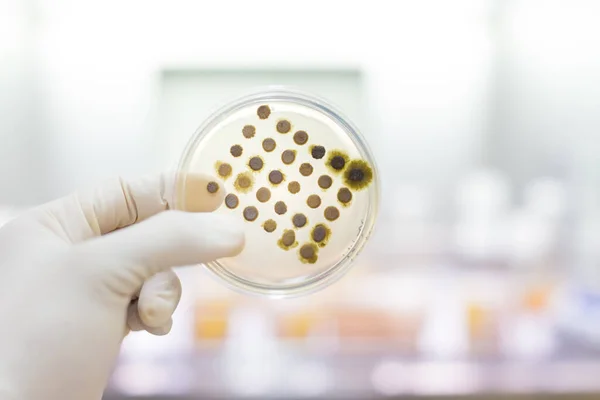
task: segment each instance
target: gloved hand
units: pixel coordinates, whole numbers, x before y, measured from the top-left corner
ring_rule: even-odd
[[[115,180],[94,191],[76,194],[44,205],[18,217],[0,229],[0,399],[100,399],[118,354],[121,342],[130,329],[144,329],[156,335],[166,334],[171,328],[171,316],[180,298],[181,284],[171,267],[197,264],[239,253],[244,245],[244,235],[239,223],[226,216],[209,213],[221,204],[224,195],[223,190],[210,195],[205,188],[209,177],[190,175],[179,179],[187,179],[187,209],[198,213],[167,211],[172,205],[174,180],[166,176],[131,182]]]

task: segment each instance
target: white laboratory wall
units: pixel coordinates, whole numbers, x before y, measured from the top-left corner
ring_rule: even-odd
[[[49,199],[81,186],[118,174],[134,175],[162,168],[154,154],[154,135],[162,71],[174,69],[231,69],[308,70],[357,69],[364,75],[366,123],[374,133],[369,140],[384,172],[384,190],[401,179],[426,181],[434,187],[455,178],[477,160],[487,116],[486,110],[492,42],[489,30],[489,1],[376,1],[354,3],[343,1],[305,1],[301,2],[253,1],[198,2],[194,1],[56,1],[27,1],[34,17],[27,22],[34,26],[33,53],[36,63],[37,125],[44,128],[33,131],[33,139],[41,141],[40,155],[27,159],[25,147],[19,150],[19,158],[41,174],[40,181],[46,183],[39,197],[40,187],[27,187],[28,193],[35,201]],[[5,182],[8,194],[20,185],[20,179]],[[22,197],[5,197],[5,201],[24,201]],[[0,74],[8,73],[2,66]]]

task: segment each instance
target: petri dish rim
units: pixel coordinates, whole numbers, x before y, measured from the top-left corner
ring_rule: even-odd
[[[250,105],[261,104],[272,102],[289,102],[301,105],[320,112],[340,126],[355,145],[361,156],[370,164],[373,171],[372,186],[368,189],[369,201],[367,212],[352,247],[343,257],[326,270],[319,273],[302,282],[284,285],[267,285],[253,282],[238,276],[230,271],[223,265],[218,260],[204,264],[206,268],[233,290],[241,293],[278,298],[296,297],[313,293],[334,283],[346,274],[353,266],[353,261],[363,249],[373,231],[378,213],[380,190],[379,171],[371,151],[363,136],[355,125],[328,101],[320,97],[289,87],[276,86],[259,89],[233,100],[215,111],[198,127],[186,146],[177,168],[177,174],[187,170],[195,150],[200,142],[221,122],[235,112]],[[179,191],[175,188],[177,208],[186,209]]]

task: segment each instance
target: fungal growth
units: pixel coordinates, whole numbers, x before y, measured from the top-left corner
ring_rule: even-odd
[[[301,187],[298,181],[293,181],[288,184],[288,191],[292,194],[296,194],[300,191]]]
[[[321,159],[325,156],[326,152],[325,148],[323,146],[317,145],[313,145],[315,146],[311,146],[310,150],[311,156],[315,159]]]
[[[263,160],[258,156],[255,156],[250,158],[248,164],[249,168],[256,172],[259,171],[263,168],[264,164]]]
[[[250,222],[255,221],[258,217],[259,213],[256,207],[252,206],[249,206],[244,209],[243,214],[244,218],[248,221]]]
[[[291,248],[296,246],[297,245],[295,232],[292,230],[285,230],[278,242],[279,247],[285,250],[289,250]]]
[[[225,197],[225,205],[230,209],[236,209],[239,204],[239,200],[237,196],[235,194],[231,193]]]
[[[331,187],[333,182],[331,177],[327,175],[323,175],[318,178],[318,183],[319,187],[323,189],[327,189]]]
[[[321,247],[324,247],[327,243],[331,234],[331,230],[327,226],[323,224],[317,224],[313,229],[311,233],[311,239],[317,244]]]
[[[288,165],[292,164],[295,160],[296,156],[296,151],[292,150],[285,150],[282,154],[281,159],[284,164]]]
[[[298,252],[299,258],[302,262],[307,263],[313,264],[317,261],[318,255],[318,249],[316,245],[312,243],[308,243],[301,246],[300,250]]]
[[[329,221],[334,221],[338,219],[340,214],[338,209],[337,208],[333,206],[328,206],[324,211],[324,217]]]
[[[207,191],[212,194],[217,193],[219,189],[219,185],[217,182],[211,181],[207,184]]]
[[[284,179],[284,176],[281,171],[277,170],[272,170],[269,174],[268,178],[270,183],[276,186],[282,183]]]
[[[341,205],[348,206],[351,201],[353,196],[351,191],[347,188],[343,187],[338,190],[337,197],[338,201],[343,204]]]
[[[252,125],[245,125],[242,130],[242,133],[245,138],[249,139],[255,136],[256,132],[256,128]]]
[[[284,134],[289,132],[291,129],[291,123],[287,120],[279,120],[276,126],[276,130],[280,133]]]
[[[270,107],[266,105],[261,105],[257,110],[257,114],[260,119],[266,119],[270,116],[271,112]]]
[[[276,147],[276,143],[274,139],[270,138],[263,139],[262,146],[265,152],[272,152]]]
[[[287,211],[287,205],[282,201],[277,201],[274,206],[274,210],[276,214],[281,215],[285,214]]]
[[[296,132],[293,137],[294,142],[298,145],[303,145],[307,143],[308,141],[308,136],[307,132],[303,131],[304,130],[300,130]]]
[[[308,223],[307,218],[304,214],[300,213],[296,213],[292,218],[292,221],[293,225],[297,228],[301,228],[305,226]]]
[[[246,193],[250,191],[252,189],[254,181],[252,176],[251,174],[247,172],[243,172],[243,173],[238,174],[234,183],[234,186],[236,190],[242,193]]]
[[[328,153],[328,158],[326,162],[326,166],[334,173],[339,173],[343,171],[346,165],[349,161],[349,158],[347,154],[341,151],[337,150],[333,150]]]
[[[365,188],[372,182],[373,176],[373,172],[371,167],[363,160],[357,159],[349,162],[344,172],[344,181],[345,185],[354,190],[361,190]]]
[[[307,204],[309,207],[314,209],[319,207],[321,204],[321,198],[317,195],[313,195],[315,194],[311,195],[307,198]]]
[[[222,179],[226,179],[230,177],[232,174],[232,167],[230,164],[218,161],[215,165],[215,168],[217,173]]]
[[[313,172],[313,167],[311,164],[307,163],[304,163],[300,165],[299,170],[300,174],[304,176],[310,176]]]
[[[269,189],[264,187],[261,187],[256,193],[256,197],[259,202],[264,203],[270,200],[271,196],[271,193]]]
[[[270,233],[276,230],[277,226],[277,222],[272,219],[269,219],[263,223],[263,228],[266,232]]]
[[[234,157],[239,157],[242,155],[243,151],[243,150],[242,146],[236,144],[236,145],[231,146],[230,151],[231,155]]]

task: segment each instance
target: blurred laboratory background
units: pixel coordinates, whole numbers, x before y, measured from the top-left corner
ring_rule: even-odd
[[[138,332],[127,337],[105,399],[311,398],[600,399],[600,2],[592,0],[315,1],[248,0],[230,1],[0,0],[0,220],[5,221],[25,209],[117,175],[130,177],[174,168],[190,135],[211,112],[233,98],[266,85],[290,85],[329,99],[357,123],[372,148],[381,171],[382,203],[376,231],[351,272],[336,285],[310,296],[287,301],[242,296],[224,287],[200,267],[179,270],[185,292],[170,335],[161,338]]]

